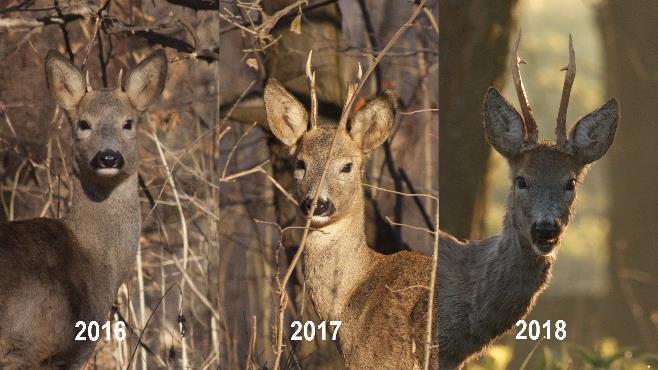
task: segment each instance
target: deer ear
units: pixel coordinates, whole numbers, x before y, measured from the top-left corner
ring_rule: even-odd
[[[123,89],[126,93],[132,105],[139,111],[144,111],[159,98],[164,88],[167,72],[167,60],[164,51],[161,49],[152,54],[141,62],[124,78]]]
[[[276,79],[270,78],[267,83],[264,92],[264,99],[267,121],[270,129],[274,136],[287,146],[293,146],[307,130],[308,124],[308,120],[307,113],[303,105],[280,84]]]
[[[617,100],[613,98],[609,100],[602,106],[579,120],[571,131],[569,144],[572,148],[577,161],[583,164],[589,164],[601,158],[608,150],[614,138],[619,118],[619,109]]]
[[[359,110],[355,115],[351,122],[351,127],[349,131],[352,138],[360,147],[363,152],[366,153],[376,148],[384,142],[388,137],[394,122],[396,110],[396,97],[393,91],[388,90],[378,97],[370,102]]]
[[[520,115],[514,108],[500,93],[496,88],[489,88],[484,101],[483,113],[484,115],[484,126],[487,137],[492,146],[501,154],[510,159],[520,153],[524,140],[524,125],[523,120]]]
[[[68,111],[75,110],[80,102],[86,91],[86,87],[84,77],[74,65],[65,57],[55,50],[50,49],[46,57],[45,64],[45,68],[48,86],[51,94],[59,106]]]

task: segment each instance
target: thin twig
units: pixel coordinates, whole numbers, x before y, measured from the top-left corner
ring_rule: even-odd
[[[381,191],[387,192],[404,196],[411,197],[425,197],[433,199],[438,201],[438,197],[434,196],[430,194],[422,193],[412,193],[400,192],[377,186],[369,184],[364,183],[361,185],[368,187]]]
[[[411,225],[408,224],[395,222],[392,220],[387,216],[385,216],[385,220],[390,224],[396,226],[405,227],[416,230],[426,232],[434,236],[435,232],[435,231],[431,229],[424,228]]]
[[[440,237],[439,224],[439,205],[437,202],[435,209],[435,227],[434,240],[431,271],[428,298],[428,308],[427,315],[425,348],[424,365],[424,370],[428,370],[430,366],[431,351],[434,346],[432,343],[432,336],[434,312],[433,309],[435,292],[436,292],[438,288],[437,284],[439,255],[439,241]],[[436,335],[437,340],[436,347],[438,347],[438,335]],[[436,314],[438,324],[438,311]]]

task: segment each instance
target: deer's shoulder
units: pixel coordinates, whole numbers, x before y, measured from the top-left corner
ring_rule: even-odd
[[[67,225],[59,219],[39,218],[0,223],[0,256],[7,259],[19,259],[22,266],[33,268],[38,265],[66,262],[72,258],[73,246],[77,244],[77,240]]]
[[[48,292],[65,291],[68,299],[78,300],[84,289],[84,280],[76,280],[76,275],[83,274],[79,267],[84,266],[83,257],[76,253],[77,239],[67,225],[59,219],[36,218],[32,219],[0,223],[0,284],[5,292],[27,286],[36,287]]]
[[[351,294],[349,307],[352,311],[362,313],[371,312],[367,315],[373,315],[375,311],[382,310],[400,316],[408,316],[419,301],[427,300],[427,286],[429,285],[432,259],[428,256],[409,251],[402,251],[391,255],[378,255],[377,262],[372,265],[364,282]],[[381,316],[390,318],[390,314],[385,314]]]

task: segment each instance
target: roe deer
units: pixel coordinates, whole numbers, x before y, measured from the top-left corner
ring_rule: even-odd
[[[388,255],[378,254],[366,244],[364,213],[364,197],[361,177],[368,153],[383,143],[389,135],[395,116],[395,98],[388,92],[367,104],[354,115],[349,129],[337,131],[337,126],[325,123],[309,124],[306,111],[302,104],[274,79],[270,79],[265,88],[264,99],[269,129],[278,139],[289,147],[295,163],[295,196],[305,217],[311,217],[311,226],[303,256],[303,265],[310,298],[321,320],[339,320],[343,322],[338,332],[339,348],[348,368],[361,369],[405,369],[422,368],[424,352],[431,264],[431,257],[407,251]],[[316,188],[319,194],[314,215],[308,215]],[[323,188],[317,189],[327,158],[329,162]],[[328,157],[334,135],[339,135],[332,157]],[[438,360],[433,350],[431,368],[438,368]]]
[[[72,186],[73,198],[69,213],[62,219],[39,218],[0,224],[0,346],[0,369],[69,369],[82,367],[95,348],[94,341],[73,341],[78,331],[74,326],[78,320],[102,322],[106,320],[118,288],[130,274],[138,246],[141,224],[138,190],[138,164],[137,124],[144,111],[161,95],[166,77],[167,61],[163,51],[156,52],[136,66],[123,80],[121,88],[92,91],[80,71],[58,52],[51,50],[46,57],[45,68],[49,89],[57,104],[65,110],[71,124],[73,157]]]
[[[460,368],[494,340],[512,328],[515,323],[529,313],[550,278],[556,250],[572,214],[577,185],[582,181],[588,165],[604,155],[613,141],[619,116],[617,100],[612,99],[578,121],[567,139],[566,128],[566,114],[570,92],[576,73],[575,56],[570,35],[569,42],[569,59],[557,121],[556,143],[538,142],[537,127],[525,93],[519,69],[518,49],[520,33],[511,60],[512,73],[523,117],[494,88],[490,88],[484,100],[484,127],[489,143],[508,160],[512,184],[507,200],[502,234],[487,239],[462,242],[444,233],[440,240],[439,297],[440,327],[439,334],[440,364],[442,370]]]

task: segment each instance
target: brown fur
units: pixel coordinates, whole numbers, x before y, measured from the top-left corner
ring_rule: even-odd
[[[547,142],[526,141],[524,137],[524,123],[520,115],[495,89],[490,89],[484,103],[485,129],[491,145],[507,159],[510,169],[511,188],[508,195],[502,233],[484,240],[460,241],[445,233],[441,234],[439,249],[439,321],[440,365],[442,370],[460,369],[502,335],[512,329],[517,321],[528,314],[549,282],[557,248],[572,215],[577,186],[583,179],[589,163],[602,157],[612,143],[618,120],[618,106],[614,99],[583,118],[575,125],[565,146],[560,146]],[[540,237],[536,227],[541,223],[553,225],[550,238]]]
[[[82,74],[62,56],[52,50],[46,59],[46,72],[51,93],[60,106],[65,109],[72,126],[73,159],[72,182],[73,201],[69,213],[61,220],[40,218],[0,224],[0,336],[0,369],[73,369],[82,367],[93,352],[96,341],[73,341],[79,330],[74,327],[77,321],[88,323],[93,320],[101,325],[106,320],[117,290],[129,275],[138,246],[141,224],[137,186],[138,153],[135,127],[125,125],[129,119],[136,125],[145,108],[161,94],[166,74],[166,60],[163,53],[155,54],[138,65],[125,80],[126,88],[113,90],[85,91]],[[120,153],[125,164],[110,174],[93,165],[96,155],[107,150]],[[83,128],[81,121],[87,122],[88,128]]]
[[[392,95],[387,94],[372,101],[355,114],[350,131],[337,131],[335,126],[323,125],[308,128],[306,111],[300,103],[274,80],[270,80],[265,91],[265,101],[269,125],[274,135],[291,147],[297,168],[295,172],[296,185],[295,196],[300,203],[315,194],[334,135],[338,135],[337,145],[329,161],[328,171],[323,186],[319,190],[319,199],[332,206],[333,212],[313,217],[303,259],[306,282],[311,300],[321,320],[341,320],[342,325],[338,332],[339,346],[347,367],[353,369],[417,369],[423,367],[428,303],[428,289],[431,273],[431,257],[405,251],[387,255],[378,254],[365,243],[364,199],[361,178],[368,152],[377,147],[388,137],[395,113],[395,103]],[[433,328],[437,327],[438,293],[434,300]],[[437,351],[433,350],[429,368],[438,369]]]

